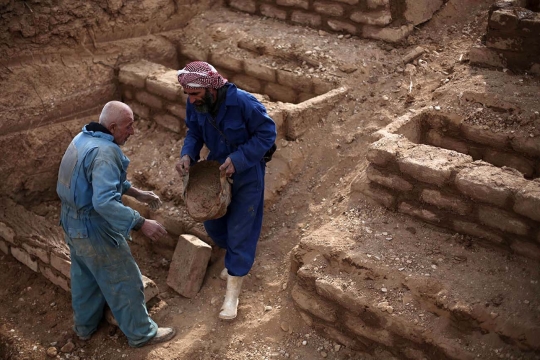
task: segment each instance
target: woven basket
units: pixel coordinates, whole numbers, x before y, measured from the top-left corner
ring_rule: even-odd
[[[196,221],[200,222],[219,218],[225,215],[231,200],[231,186],[226,176],[221,174],[219,170],[220,164],[216,161],[201,161],[190,167],[189,174],[185,176],[183,180],[184,186],[183,198],[189,215]]]

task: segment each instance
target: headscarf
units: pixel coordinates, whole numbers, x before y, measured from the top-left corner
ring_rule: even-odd
[[[220,75],[213,66],[205,62],[199,61],[194,61],[185,66],[183,70],[178,70],[177,74],[179,83],[181,84],[184,89],[189,89],[196,90],[202,88],[212,88],[217,89],[223,86],[228,81]]]

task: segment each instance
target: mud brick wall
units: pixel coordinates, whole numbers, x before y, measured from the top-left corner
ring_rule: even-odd
[[[205,56],[198,51],[196,56],[194,51],[185,50],[185,55],[212,63],[221,74],[240,88],[255,94],[266,94],[287,104],[267,105],[267,110],[276,123],[279,135],[292,139],[296,139],[317,122],[319,116],[326,115],[338,100],[345,96],[347,89],[342,86],[332,90],[335,85],[317,78],[302,77],[293,73],[265,66],[250,60],[240,59],[222,54],[211,54]],[[139,62],[125,65],[120,68],[119,79],[123,100],[130,105],[136,115],[155,122],[181,135],[185,135],[185,106],[187,97],[177,80],[176,71],[144,60]],[[294,104],[295,101],[303,101],[299,104]]]
[[[180,51],[181,56],[188,62],[198,60],[210,62],[224,76],[239,87],[249,92],[268,95],[271,100],[297,104],[322,94],[326,93],[337,86],[335,83],[316,77],[301,75],[294,72],[275,68],[261,63],[255,59],[247,58],[239,55],[237,56],[221,52],[211,52],[189,44],[182,44]]]
[[[424,113],[413,117],[406,116],[377,134],[382,137],[370,145],[367,156],[370,163],[367,169],[367,177],[370,181],[366,188],[360,189],[386,207],[418,218],[426,222],[451,229],[459,233],[470,235],[528,257],[540,260],[540,181],[527,180],[520,171],[507,167],[500,168],[482,160],[474,160],[472,156],[454,150],[450,150],[421,143],[423,137],[433,138],[433,129],[451,129],[450,134],[460,128],[463,141],[440,136],[439,142],[468,153],[467,142],[476,144],[469,148],[481,151],[482,144],[494,144],[502,148],[508,144],[515,148],[540,157],[540,142],[536,139],[520,142],[503,134],[492,133],[464,123],[457,117],[438,116],[431,113]],[[432,124],[426,129],[426,123]]]
[[[229,0],[225,2],[232,8],[249,13],[281,20],[294,24],[335,32],[342,32],[362,37],[393,42],[398,42],[410,34],[414,26],[430,19],[434,12],[442,6],[443,0],[313,0]]]
[[[535,63],[540,62],[540,13],[528,9],[524,7],[507,6],[504,2],[498,2],[490,8],[488,27],[486,37],[486,46],[500,53],[506,60],[510,66],[524,69],[528,69]]]
[[[485,47],[472,48],[470,57],[472,63],[498,67],[505,67],[515,70],[524,70],[540,74],[540,10],[534,1],[520,0],[497,1],[490,9],[488,24],[485,40]]]

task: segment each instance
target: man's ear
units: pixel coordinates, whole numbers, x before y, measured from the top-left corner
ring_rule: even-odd
[[[109,130],[113,135],[117,127],[117,124],[115,123],[111,123],[109,126],[108,130]]]

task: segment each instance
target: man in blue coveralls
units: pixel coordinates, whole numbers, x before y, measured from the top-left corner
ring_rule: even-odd
[[[219,317],[223,319],[234,319],[237,314],[238,298],[241,288],[243,278],[250,270],[254,262],[257,243],[262,228],[265,164],[264,156],[273,145],[276,137],[276,127],[274,122],[268,115],[265,108],[254,96],[230,83],[217,72],[213,66],[205,62],[194,61],[178,72],[178,79],[188,97],[186,109],[186,123],[188,130],[176,169],[182,176],[188,172],[191,165],[199,160],[201,149],[204,143],[210,151],[207,159],[221,162],[220,170],[233,179],[231,202],[225,215],[218,219],[204,221],[205,229],[217,246],[226,249],[225,264],[227,287],[225,298]]]
[[[102,318],[105,304],[109,306],[122,331],[126,336],[130,346],[137,347],[169,341],[175,334],[174,328],[160,328],[149,316],[146,308],[142,276],[126,241],[130,236],[130,230],[139,230],[154,242],[167,233],[164,227],[156,221],[144,218],[136,211],[122,204],[121,197],[125,194],[148,204],[153,208],[158,208],[162,202],[152,191],[142,191],[132,186],[126,177],[129,161],[120,148],[134,132],[133,112],[126,104],[113,100],[103,107],[98,123],[92,122],[84,126],[81,132],[72,140],[61,161],[57,185],[57,192],[61,200],[61,223],[71,255],[71,283],[72,305],[74,312],[74,330],[81,340],[88,340],[96,330]]]

